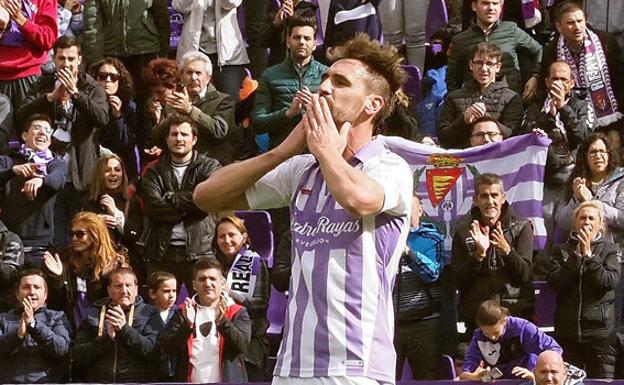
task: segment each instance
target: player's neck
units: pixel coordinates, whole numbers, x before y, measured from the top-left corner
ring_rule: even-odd
[[[371,122],[367,121],[354,126],[350,129],[349,134],[347,140],[347,144],[345,149],[342,154],[344,159],[347,160],[351,159],[357,152],[369,143],[372,139],[372,135],[374,128]]]

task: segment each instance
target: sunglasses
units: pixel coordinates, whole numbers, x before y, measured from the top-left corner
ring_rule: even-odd
[[[100,81],[105,81],[109,79],[111,80],[109,81],[115,82],[119,80],[120,79],[120,75],[118,74],[101,72],[99,74],[98,72],[97,79]]]
[[[80,239],[84,238],[87,234],[87,231],[83,230],[74,230],[70,232],[70,234],[72,239],[75,237],[79,239]]]

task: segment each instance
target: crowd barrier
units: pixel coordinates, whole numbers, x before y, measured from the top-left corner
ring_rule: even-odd
[[[409,381],[397,381],[396,385],[458,385],[459,383],[466,384],[485,384],[481,382],[465,381],[453,381],[449,380],[433,381],[417,381],[411,380]],[[611,380],[589,379],[585,379],[583,382],[584,385],[603,385],[607,384],[618,385],[624,385],[624,380]],[[494,382],[495,384],[504,385],[518,385],[527,381],[521,380],[499,380]],[[240,383],[240,385],[270,385],[270,382],[265,382],[263,383]],[[186,385],[189,383],[167,383],[170,385]],[[45,384],[49,385],[53,384]]]

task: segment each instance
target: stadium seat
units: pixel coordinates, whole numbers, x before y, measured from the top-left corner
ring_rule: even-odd
[[[542,331],[549,332],[554,330],[554,315],[556,307],[556,292],[548,286],[547,281],[534,281],[533,284],[535,292],[535,302],[536,324]]]
[[[439,370],[440,371],[439,380],[454,380],[457,376],[455,368],[455,363],[452,357],[446,355],[442,355],[441,358]]]
[[[404,70],[407,72],[408,76],[407,82],[405,83],[404,88],[405,93],[411,98],[414,104],[418,104],[422,98],[422,75],[418,67],[414,65],[403,65]]]

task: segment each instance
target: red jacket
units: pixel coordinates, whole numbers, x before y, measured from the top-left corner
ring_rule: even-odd
[[[41,75],[40,66],[47,61],[47,53],[52,47],[58,35],[57,16],[57,0],[21,0],[22,4],[31,8],[34,12],[33,19],[27,21],[20,29],[23,35],[24,43],[21,47],[0,45],[0,80],[13,80],[36,75]]]

